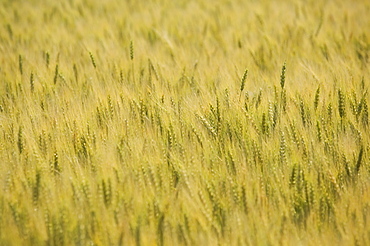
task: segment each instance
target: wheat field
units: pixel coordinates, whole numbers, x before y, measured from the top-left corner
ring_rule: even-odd
[[[370,2],[365,0],[319,1],[287,0],[277,1],[137,0],[94,0],[40,1],[1,0],[0,9],[0,245],[289,245],[370,245],[370,136],[369,129]]]

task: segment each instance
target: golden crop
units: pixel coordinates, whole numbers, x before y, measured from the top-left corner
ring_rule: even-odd
[[[370,2],[361,0],[325,1],[284,0],[280,1],[134,0],[115,0],[24,1],[1,0],[0,5],[0,245],[368,245],[370,241],[370,139],[369,128]]]

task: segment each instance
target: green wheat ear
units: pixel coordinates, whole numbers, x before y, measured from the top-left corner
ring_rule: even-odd
[[[314,105],[314,109],[317,110],[319,102],[320,94],[320,86],[318,86],[318,87],[315,94]]]
[[[75,80],[77,83],[78,81],[78,72],[76,64],[74,62],[73,69]]]
[[[364,148],[365,147],[361,146],[358,157],[356,163],[355,171],[357,175],[358,174],[362,163]]]
[[[30,86],[31,92],[34,92],[34,76],[33,72],[31,72],[30,79]]]
[[[133,60],[134,58],[134,48],[133,41],[130,41],[130,59]]]
[[[131,63],[132,67],[132,77],[134,84],[135,82],[135,71],[133,59],[134,59],[134,47],[132,39],[130,42],[130,59],[132,62],[131,61],[132,65]]]
[[[23,127],[21,126],[19,127],[18,136],[17,143],[19,152],[21,155],[23,151],[24,153],[25,143],[23,131]]]
[[[46,67],[49,68],[50,60],[50,56],[49,52],[45,52],[45,57]]]
[[[280,78],[280,84],[282,89],[284,89],[285,83],[286,66],[286,62],[284,62],[282,69],[281,75]]]
[[[59,72],[59,67],[57,63],[55,69],[54,77],[53,82],[54,80],[54,84],[56,84],[58,78]]]
[[[92,64],[96,70],[96,62],[94,57],[92,53],[90,51],[89,54]]]
[[[340,116],[343,119],[344,118],[346,114],[345,107],[345,98],[344,94],[340,88],[338,91],[338,103],[339,107],[338,108]]]
[[[245,86],[245,82],[247,78],[248,73],[248,69],[247,68],[244,72],[243,77],[242,75],[241,84],[240,91],[239,102],[241,97],[242,91],[243,91]]]
[[[21,75],[23,75],[23,60],[22,55],[19,55],[18,59],[19,61],[19,70]]]

